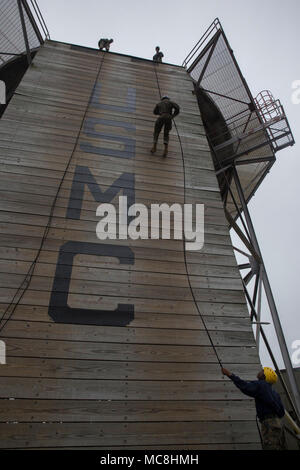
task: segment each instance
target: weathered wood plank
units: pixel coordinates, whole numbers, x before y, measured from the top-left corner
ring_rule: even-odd
[[[155,364],[157,362],[169,362],[188,363],[192,362],[201,363],[218,363],[214,350],[211,346],[162,345],[152,344],[132,344],[84,342],[73,341],[69,337],[68,341],[61,341],[41,339],[5,338],[5,329],[2,336],[6,344],[7,355],[12,357],[16,356],[49,358],[91,360],[120,361],[134,361],[151,362]],[[259,361],[256,349],[252,346],[223,347],[217,346],[216,348],[219,356],[224,364],[254,364],[258,367]]]
[[[162,344],[210,345],[210,342],[205,331],[197,330],[173,330],[171,334],[170,329],[140,328],[128,328],[112,326],[113,327],[103,326],[99,327],[76,325],[66,325],[57,323],[33,322],[24,322],[11,320],[5,329],[5,336],[15,338],[39,338],[63,340],[69,337],[78,341],[117,343]],[[242,341],[245,332],[236,332],[236,341]],[[219,343],[226,342],[226,333],[224,332],[225,337],[218,337]]]
[[[208,346],[211,344],[206,332],[201,324],[199,326],[203,329],[193,330],[178,330],[170,328],[166,329],[148,328],[141,328],[109,326],[94,327],[87,325],[67,325],[56,323],[36,322],[27,322],[11,320],[5,329],[5,336],[16,338],[42,338],[60,340],[70,337],[74,340],[83,341],[114,343],[154,344],[193,345]],[[251,328],[247,331],[227,331],[215,330],[210,333],[215,345],[220,346],[250,346],[255,344],[253,334]]]
[[[135,447],[149,445],[182,445],[183,438],[186,444],[212,444],[259,443],[259,437],[255,422],[240,421],[242,422],[208,422],[199,427],[199,422],[163,423],[103,423],[99,426],[98,424],[75,423],[55,424],[0,424],[0,431],[1,445],[5,448],[56,447],[63,447],[75,445],[84,446],[111,446],[113,442],[115,446],[131,446]]]
[[[44,400],[0,399],[0,422],[47,422],[60,421],[65,423],[70,422],[96,423],[107,422],[150,422],[187,421],[191,422],[216,421],[250,421],[255,419],[255,410],[251,400],[225,400],[215,401],[211,400],[204,402],[196,401],[153,401],[149,402],[129,401],[116,401],[112,402],[86,400],[79,402],[75,400]]]
[[[117,267],[118,271],[122,269],[141,270],[146,262],[149,267],[149,271],[162,272],[170,272],[180,274],[186,273],[186,268],[181,258],[176,258],[171,251],[159,251],[155,257],[153,250],[144,250],[135,248],[135,262],[132,266],[117,264],[115,259],[106,257],[90,256],[79,254],[73,259],[73,266],[108,268],[112,269]],[[21,239],[17,236],[8,237],[0,234],[0,243],[3,245],[0,248],[0,256],[2,260],[20,260],[31,261],[35,259],[36,252],[33,249],[38,247],[35,239],[27,237],[25,241],[25,248],[16,248],[13,246],[20,246]],[[209,270],[212,268],[220,269],[224,268],[225,272],[228,268],[233,270],[229,272],[237,272],[239,278],[239,273],[235,261],[232,257],[224,255],[202,254],[199,258],[201,265],[196,260],[193,264],[193,258],[192,256],[188,266],[190,275],[201,275],[202,270]],[[53,242],[47,244],[48,249],[44,249],[39,258],[39,263],[57,263],[57,253],[60,247],[53,239]],[[237,276],[229,276],[234,278]]]
[[[11,201],[4,200],[0,202],[1,219],[7,223],[38,226],[44,227],[48,222],[51,210],[52,204],[48,206],[35,204],[34,205]],[[94,203],[89,211],[81,210],[81,220],[66,219],[66,208],[58,208],[54,209],[51,219],[51,227],[60,229],[63,228],[70,230],[96,233],[96,228],[102,217],[96,217],[96,211],[99,204]],[[223,245],[227,253],[229,253],[228,247],[230,247],[230,254],[232,253],[232,249],[230,237],[223,232],[226,230],[219,229],[214,225],[208,225],[213,221],[222,224],[222,220],[212,214],[209,208],[204,213],[205,232],[204,233],[204,245]],[[173,214],[170,218],[170,240],[182,240],[184,236],[183,222],[178,222],[174,229]],[[153,218],[151,207],[148,208],[149,220],[140,225],[147,230],[147,241],[155,239],[151,234],[152,228],[160,230],[161,226],[160,222],[152,222]],[[119,237],[119,210],[114,211],[116,215],[117,231],[116,236],[112,236],[115,234],[114,228],[109,228],[107,231],[111,239]],[[183,219],[183,213],[181,209],[177,213],[182,221]],[[78,202],[70,206],[74,209],[78,209]],[[126,224],[121,224],[124,231]],[[159,231],[160,241],[163,237]]]
[[[227,312],[220,316],[214,315],[208,310],[200,310],[200,315],[197,310],[190,314],[183,308],[181,312],[177,311],[168,313],[158,312],[142,312],[135,309],[134,318],[130,324],[133,327],[157,328],[180,329],[203,329],[203,324],[202,319],[209,330],[248,331],[251,329],[249,316],[244,316],[242,311],[239,316],[234,310],[231,312],[228,305]],[[32,305],[22,305],[20,304],[14,307],[13,319],[18,320],[48,322],[49,320],[48,306]],[[2,316],[6,310],[7,312],[6,318],[10,313],[9,304],[0,304],[0,315]]]
[[[193,301],[183,301],[179,300],[175,302],[173,299],[158,299],[151,297],[147,298],[125,297],[110,297],[102,294],[100,297],[96,295],[84,295],[72,294],[68,295],[68,303],[70,307],[83,308],[89,308],[95,310],[99,310],[100,305],[103,310],[114,310],[118,304],[125,304],[132,303],[136,309],[142,312],[180,313],[184,312],[191,315],[197,314],[197,310]],[[44,292],[27,290],[18,304],[24,305],[49,306],[51,292]],[[0,299],[1,303],[10,303],[16,293],[16,289],[0,288]],[[56,295],[56,297],[53,301],[52,307],[58,307],[65,306],[65,302],[64,297],[60,295]]]
[[[57,187],[59,183],[59,179],[49,178],[41,176],[27,174],[26,179],[20,174],[3,172],[1,175],[1,184],[5,184],[5,180],[11,183],[18,183],[17,188],[21,188],[25,183],[34,189],[39,186],[43,189],[41,194],[46,194],[55,195],[57,191]],[[183,199],[183,192],[179,187],[177,192],[169,191],[167,193],[155,192],[152,187],[150,191],[145,190],[145,188],[141,188],[138,190],[139,198],[156,202],[180,203]],[[220,196],[218,191],[209,191],[198,189],[188,189],[185,191],[191,203],[202,201],[207,205],[211,205],[213,201],[218,201],[220,204]],[[59,196],[69,199],[70,197],[71,181],[64,180]],[[83,202],[94,201],[93,197],[88,191]],[[108,182],[100,187],[106,190],[109,186]],[[78,192],[76,194],[78,198]]]
[[[84,281],[108,282],[112,284],[117,283],[123,284],[129,282],[133,285],[154,286],[160,286],[184,288],[190,288],[186,274],[173,274],[173,272],[160,273],[151,271],[148,267],[147,261],[140,263],[140,270],[126,270],[124,264],[122,269],[119,270],[117,265],[111,269],[107,269],[91,267],[80,267],[74,266],[72,272],[72,279]],[[27,274],[31,266],[31,262],[21,262],[2,260],[0,258],[0,284],[10,287],[19,286],[23,280],[22,276]],[[238,290],[242,290],[241,279],[218,277],[190,276],[191,286],[199,288],[214,288]],[[56,269],[56,264],[37,264],[35,271],[35,279],[42,280],[43,286],[51,287]],[[62,266],[61,272],[57,274],[57,279],[64,279],[68,277],[68,269]],[[36,288],[34,283],[33,281],[32,288]],[[159,288],[156,293],[159,295]],[[49,290],[44,288],[40,290]],[[184,299],[182,295],[181,300]]]
[[[173,381],[177,379],[191,381],[202,381],[207,380],[212,381],[223,381],[224,379],[221,373],[219,364],[194,362],[188,363],[156,362],[154,368],[152,362],[107,361],[103,360],[84,360],[80,361],[71,359],[65,359],[49,358],[8,356],[5,366],[0,368],[0,377],[24,377],[47,378],[91,379],[104,380],[166,380],[166,378]],[[236,374],[244,379],[248,379],[257,375],[257,368],[256,364],[230,364],[226,365],[229,369],[233,369]]]
[[[196,450],[200,451],[215,450],[213,451],[220,450],[261,450],[261,446],[260,443],[251,443],[241,444],[237,443],[227,444],[209,444],[187,445],[169,445],[161,446],[157,445],[153,446],[144,445],[140,446],[124,446],[120,447],[116,446],[106,446],[102,447],[96,446],[92,446],[80,447],[82,446],[70,447],[64,446],[62,450],[100,450],[105,451],[111,450],[115,451],[120,450],[124,451],[139,450],[168,450],[172,451],[177,450]],[[30,450],[40,450],[40,448],[30,447]],[[57,450],[57,448],[47,447],[47,450]]]
[[[87,400],[150,400],[213,400],[240,399],[249,400],[246,396],[241,393],[231,381],[218,382],[212,381],[182,381],[179,376],[176,381],[166,380],[162,381],[140,380],[137,381],[131,380],[124,381],[120,380],[92,380],[33,378],[23,378],[0,377],[0,398],[62,399]]]
[[[184,280],[186,273],[186,266],[181,262],[168,262],[156,260],[142,259],[136,258],[133,265],[118,264],[116,260],[99,257],[84,255],[77,255],[73,261],[73,275],[82,278],[92,278],[97,277],[100,281],[103,273],[114,273],[116,277],[121,276],[126,279],[130,272],[132,276],[137,272],[143,273],[149,273],[148,283],[155,273],[162,284],[167,274],[171,284],[176,281],[180,282]],[[24,249],[19,249],[7,247],[0,247],[0,272],[27,274],[35,254],[34,250]],[[221,279],[233,279],[233,284],[240,278],[239,273],[236,267],[214,265],[220,259],[209,255],[203,260],[210,264],[200,265],[196,264],[189,267],[190,279],[197,281],[203,277]],[[52,276],[57,262],[57,252],[45,251],[40,257],[35,270],[36,274],[40,276]],[[63,266],[68,266],[72,263],[67,258]]]
[[[145,253],[146,258],[150,255],[154,259],[154,253],[158,253],[163,257],[163,249],[166,253],[165,260],[173,256],[182,258],[183,254],[183,241],[175,239],[154,239],[150,238],[133,240],[129,238],[126,241],[126,246],[134,247],[134,251],[145,248],[145,252],[148,252],[148,256]],[[19,248],[26,247],[31,240],[36,237],[35,246],[40,246],[43,235],[49,219],[45,217],[43,226],[39,215],[39,225],[15,224],[11,222],[0,222],[0,235],[9,235],[8,239],[12,240],[12,236],[23,233],[23,239]],[[69,241],[100,243],[96,233],[96,223],[95,230],[88,231],[67,229],[52,227],[49,230],[47,239],[45,240],[44,247],[49,250],[48,243],[55,243],[59,250],[63,243]],[[201,252],[188,252],[187,257],[194,259],[194,262],[199,262],[204,254],[212,254],[229,256],[233,256],[233,250],[232,246],[228,245],[209,243],[204,243]],[[120,245],[119,239],[108,238],[105,240],[101,240],[101,244]],[[34,221],[35,215],[27,216],[27,222]],[[12,216],[6,217],[3,215],[2,219],[8,219],[12,220]],[[67,224],[71,225],[69,220]],[[5,246],[13,246],[9,244]],[[17,218],[20,215],[16,214]]]

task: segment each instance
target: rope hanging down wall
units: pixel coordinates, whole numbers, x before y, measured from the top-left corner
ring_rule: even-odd
[[[45,227],[41,242],[36,255],[30,266],[28,271],[13,297],[10,303],[5,310],[0,320],[0,334],[8,322],[11,318],[16,308],[19,304],[27,290],[29,286],[37,263],[50,229],[54,211],[58,196],[66,175],[70,167],[71,162],[74,155],[85,120],[89,106],[90,101],[89,99],[85,108],[80,127],[71,153],[58,187],[50,209],[50,212],[47,223]],[[96,75],[91,92],[91,97],[96,84],[99,79],[105,56],[105,53],[103,53]]]
[[[186,253],[185,240],[183,235],[183,249],[185,268],[189,286],[193,299],[195,306],[203,324],[208,337],[217,359],[220,366],[222,368],[222,363],[209,331],[207,327],[202,314],[201,313],[197,302],[195,296],[191,283],[187,264]],[[176,131],[180,147],[182,161],[184,180],[184,204],[186,201],[186,182],[185,163],[183,147],[182,142],[178,128],[174,120],[173,121]],[[159,66],[154,63],[154,68],[157,84],[159,95],[161,99],[162,96],[161,89],[160,87],[158,75],[156,67]]]

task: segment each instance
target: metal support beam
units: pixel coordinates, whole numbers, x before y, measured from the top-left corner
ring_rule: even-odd
[[[24,40],[26,48],[28,65],[32,64],[31,63],[31,53],[28,38],[25,21],[24,16],[24,14],[22,4],[22,0],[17,0],[19,11],[22,28],[23,32]]]
[[[252,158],[250,159],[236,160],[235,163],[236,166],[246,165],[259,163],[266,162],[273,162],[275,161],[275,157],[271,156],[270,157]]]
[[[251,267],[251,264],[250,263],[246,263],[244,264],[238,265],[239,270],[248,269],[252,268]]]
[[[249,103],[232,97],[222,94],[212,91],[214,90],[210,90],[203,88],[201,88],[202,90],[203,91],[220,97],[236,102],[243,104],[246,106],[245,111],[248,110],[249,110]]]
[[[1,55],[17,56],[22,56],[22,53],[17,54],[15,53],[4,52],[0,52]]]
[[[262,289],[262,266],[260,266],[260,271],[258,277],[257,276],[258,282],[258,299],[257,318],[257,322],[258,322],[256,330],[256,342],[258,350],[259,351],[260,336],[261,326],[260,327],[261,319],[261,309]]]
[[[261,260],[261,275],[264,288],[267,299],[272,317],[273,323],[275,329],[283,359],[286,369],[293,396],[295,401],[295,406],[298,416],[299,421],[300,419],[300,396],[291,361],[281,324],[269,281],[264,264],[255,232],[250,215],[236,168],[234,166],[233,171],[233,175],[239,196],[250,234],[252,243]]]
[[[225,214],[226,217],[230,225],[230,228],[233,228],[239,237],[247,248],[257,263],[258,263],[262,262],[260,257],[240,228],[236,223],[226,208],[224,208]]]
[[[200,86],[201,82],[206,70],[211,58],[214,51],[221,32],[219,31],[215,36],[213,39],[213,44],[211,45],[209,53],[204,66],[198,80],[197,85],[198,86]],[[203,57],[205,53],[205,51],[204,50],[203,53]],[[200,57],[199,58],[200,60]]]
[[[244,281],[246,285],[249,284],[249,283],[252,279],[254,275],[255,274],[251,271],[243,278],[243,282]]]

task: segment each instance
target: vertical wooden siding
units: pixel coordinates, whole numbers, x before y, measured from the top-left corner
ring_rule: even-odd
[[[253,378],[259,365],[258,357],[207,141],[190,79],[183,68],[164,64],[154,67],[154,63],[125,56],[82,49],[50,41],[38,53],[0,122],[0,185],[1,189],[0,240],[1,317],[7,309],[42,246],[30,283],[0,334],[7,347],[7,365],[0,365],[0,447],[5,448],[76,448],[252,449],[260,446],[256,427],[254,404],[221,375],[220,368],[203,323],[203,319],[224,364],[243,377]],[[101,202],[117,202],[120,195],[126,195],[130,203],[205,203],[205,246],[200,252],[184,251],[183,240],[99,240],[96,236],[96,209]],[[159,98],[159,90],[181,105],[181,112],[171,133],[168,158],[162,159],[162,136],[157,154],[150,155],[154,122],[153,109]],[[50,220],[50,226],[44,241],[45,229]]]

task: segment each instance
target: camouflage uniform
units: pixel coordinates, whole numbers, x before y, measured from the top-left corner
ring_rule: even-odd
[[[101,50],[105,48],[107,52],[108,52],[110,48],[110,44],[114,41],[111,39],[110,40],[108,39],[103,38],[99,40],[98,45],[99,49]]]
[[[154,143],[157,143],[159,135],[164,125],[164,144],[168,144],[169,140],[169,133],[172,128],[172,119],[179,114],[180,109],[178,105],[168,99],[165,99],[158,103],[154,109],[154,114],[159,115],[158,119],[156,121],[154,131],[154,135],[153,137]]]
[[[158,62],[161,63],[162,61],[162,57],[163,59],[164,55],[163,53],[159,51],[160,52],[158,52],[153,56],[153,60],[154,62]]]
[[[263,450],[286,450],[286,444],[284,431],[281,419],[277,417],[269,417],[261,420],[261,426],[262,444]]]

